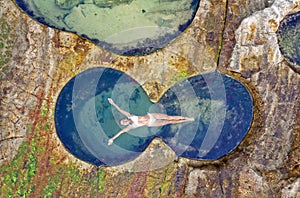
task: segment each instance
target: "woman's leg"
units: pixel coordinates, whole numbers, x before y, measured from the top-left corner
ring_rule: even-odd
[[[151,127],[157,127],[166,125],[171,124],[176,124],[185,122],[189,122],[194,121],[194,118],[188,118],[184,119],[173,120],[161,119],[156,119],[151,125]]]
[[[170,124],[168,120],[158,119],[157,119],[151,124],[152,125],[148,127],[158,127],[163,126],[169,124]]]
[[[166,114],[155,113],[151,113],[151,116],[152,114],[154,118],[158,120],[177,120],[175,121],[183,120],[190,121],[194,121],[194,118],[185,117],[181,116],[170,116]]]

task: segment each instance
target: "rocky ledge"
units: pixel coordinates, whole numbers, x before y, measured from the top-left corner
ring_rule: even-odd
[[[300,78],[299,73],[292,69],[280,52],[276,34],[280,21],[287,15],[300,10],[300,0],[243,1],[229,0],[202,0],[193,23],[182,35],[163,49],[146,56],[134,57],[119,56],[104,50],[88,41],[75,35],[49,28],[34,21],[20,10],[13,1],[0,2],[0,23],[2,28],[0,32],[0,67],[1,71],[0,78],[0,129],[1,133],[0,146],[1,197],[37,196],[102,197],[299,197],[300,181],[300,113],[299,92]],[[74,158],[62,145],[57,137],[54,124],[54,108],[58,94],[67,81],[80,72],[99,65],[113,68],[126,72],[143,85],[150,98],[155,102],[174,83],[188,76],[218,70],[241,81],[249,88],[254,99],[254,116],[251,128],[247,136],[237,149],[224,158],[214,161],[200,161],[177,158],[159,139],[155,139],[142,156],[131,162],[119,166],[98,168]],[[156,155],[155,149],[160,149],[165,155]]]

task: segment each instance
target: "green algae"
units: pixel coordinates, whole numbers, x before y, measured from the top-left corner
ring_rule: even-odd
[[[97,174],[96,178],[93,183],[93,188],[97,190],[97,192],[103,192],[105,183],[104,178],[105,175],[103,170],[102,169],[98,169],[100,170],[97,170]]]
[[[79,4],[83,2],[83,0],[55,0],[55,4],[60,8],[65,9],[70,9]]]
[[[18,153],[10,163],[5,165],[0,165],[0,172],[3,178],[3,182],[0,189],[0,195],[4,197],[30,197],[35,190],[37,182],[35,179],[37,172],[41,167],[38,167],[38,158],[42,156],[46,151],[41,147],[37,147],[36,139],[32,139],[30,142],[26,141],[18,148]],[[86,177],[84,175],[73,163],[66,165],[61,164],[59,165],[55,165],[56,157],[52,155],[50,162],[51,169],[54,169],[51,175],[47,178],[45,187],[37,194],[42,197],[53,197],[57,193],[61,193],[67,196],[69,188],[74,190],[79,187],[90,192],[91,187],[97,192],[102,192],[105,184],[103,181],[104,180],[105,172],[101,169],[94,170],[96,173],[94,178]],[[43,177],[40,172],[38,177]]]
[[[70,194],[69,190],[77,191],[75,190],[82,187],[83,191],[91,191],[91,188],[98,192],[102,191],[104,187],[104,182],[102,182],[105,174],[102,169],[92,170],[97,173],[95,177],[85,176],[85,173],[81,172],[74,163],[70,163],[66,164],[62,163],[57,164],[61,157],[49,152],[49,146],[45,147],[45,141],[50,137],[43,137],[42,132],[51,133],[51,125],[48,121],[50,114],[48,109],[46,108],[47,104],[42,106],[40,113],[41,119],[39,123],[34,127],[33,126],[29,127],[30,135],[29,140],[22,143],[18,149],[17,153],[13,159],[13,160],[0,166],[0,173],[3,178],[3,182],[0,183],[0,193],[1,197],[29,197],[33,196],[44,197],[53,197],[61,195],[66,196]],[[48,155],[50,156],[45,158],[44,156]],[[83,197],[84,193],[81,194]]]
[[[28,197],[29,194],[33,192],[34,188],[34,183],[33,185],[32,180],[35,175],[37,171],[37,154],[38,150],[36,146],[36,141],[32,140],[30,145],[29,142],[25,142],[19,147],[19,151],[18,153],[9,165],[1,165],[0,170],[2,173],[4,179],[4,183],[1,189],[1,194],[7,197]]]
[[[11,29],[10,25],[4,19],[0,19],[0,77],[2,77],[2,75],[7,73],[9,69],[9,62],[11,61],[12,55],[13,40],[15,36],[12,32]]]
[[[94,0],[95,5],[102,8],[111,8],[115,6],[117,6],[123,4],[129,4],[134,0]]]
[[[181,71],[177,74],[173,76],[172,77],[170,81],[168,82],[167,86],[170,86],[188,77],[188,71],[186,70],[182,70],[184,71]]]
[[[58,175],[54,175],[56,176],[53,176],[49,178],[47,186],[42,190],[42,193],[44,198],[53,197],[54,192],[58,189],[61,184],[61,179]]]

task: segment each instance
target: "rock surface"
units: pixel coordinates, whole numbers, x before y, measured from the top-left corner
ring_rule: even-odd
[[[1,197],[17,196],[121,197],[299,197],[300,159],[300,112],[299,93],[300,77],[284,59],[279,50],[276,33],[280,21],[288,14],[300,10],[300,0],[247,1],[225,0],[202,0],[193,23],[181,36],[162,50],[146,56],[136,57],[118,56],[102,49],[86,40],[72,34],[51,29],[35,22],[17,8],[13,1],[0,2],[0,23],[9,27],[6,31],[0,30],[2,42],[5,47],[0,49],[1,60],[5,58],[5,62],[1,61],[0,91],[0,128],[1,134],[0,149]],[[254,99],[255,114],[251,129],[242,144],[233,152],[220,160],[212,161],[197,161],[176,158],[161,141],[156,139],[145,154],[132,162],[115,167],[96,168],[73,157],[61,144],[56,135],[53,116],[56,99],[62,87],[76,74],[82,71],[99,65],[115,68],[128,73],[142,85],[154,102],[173,84],[180,79],[200,73],[210,72],[216,69],[241,81],[250,89]],[[155,148],[160,148],[167,154],[162,158],[156,156],[154,161],[150,161]],[[171,161],[158,169],[154,169],[161,159]],[[134,172],[135,169],[148,171]]]

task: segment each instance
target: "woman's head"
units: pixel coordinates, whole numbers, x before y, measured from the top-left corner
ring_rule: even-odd
[[[119,123],[123,126],[127,126],[131,124],[132,124],[132,120],[127,118],[124,118],[119,121]]]

